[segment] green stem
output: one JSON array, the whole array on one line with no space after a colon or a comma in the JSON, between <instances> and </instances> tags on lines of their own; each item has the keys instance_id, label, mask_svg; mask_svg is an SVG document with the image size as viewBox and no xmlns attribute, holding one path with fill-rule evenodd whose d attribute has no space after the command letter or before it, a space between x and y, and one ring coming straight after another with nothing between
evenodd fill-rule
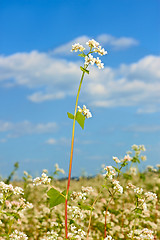
<instances>
[{"instance_id":1,"label":"green stem","mask_svg":"<svg viewBox=\"0 0 160 240\"><path fill-rule=\"evenodd\" d=\"M72 132L71 149L70 159L69 168L68 181L66 194L65 205L65 236L67 240L68 238L67 221L67 202L69 190L71 177L72 164L73 154L74 141L75 127L76 116L78 103L79 96L81 88L81 87L83 80L85 72L83 72L82 75L78 90L77 96L76 99L75 107L74 116L73 123Z\"/></svg>"},{"instance_id":2,"label":"green stem","mask_svg":"<svg viewBox=\"0 0 160 240\"><path fill-rule=\"evenodd\" d=\"M90 227L91 225L91 221L92 217L93 207L97 201L100 196L101 192L102 194L102 188L99 193L98 194L98 195L93 203L91 207L91 210L89 220L88 228L87 232L87 236L86 240L88 240L89 236Z\"/></svg>"}]
</instances>

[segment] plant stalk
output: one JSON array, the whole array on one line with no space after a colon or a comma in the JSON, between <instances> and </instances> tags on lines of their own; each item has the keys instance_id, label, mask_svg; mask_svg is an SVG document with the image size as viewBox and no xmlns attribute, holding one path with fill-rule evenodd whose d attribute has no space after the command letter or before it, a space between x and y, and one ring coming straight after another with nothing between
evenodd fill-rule
<instances>
[{"instance_id":1,"label":"plant stalk","mask_svg":"<svg viewBox=\"0 0 160 240\"><path fill-rule=\"evenodd\" d=\"M73 122L72 133L71 148L70 159L69 168L68 181L66 194L65 205L65 238L68 239L68 235L67 222L67 202L69 190L71 177L72 164L73 156L74 139L75 129L76 114L77 112L78 101L81 88L81 87L83 80L85 72L83 72L81 78L77 94L75 106L74 117Z\"/></svg>"}]
</instances>

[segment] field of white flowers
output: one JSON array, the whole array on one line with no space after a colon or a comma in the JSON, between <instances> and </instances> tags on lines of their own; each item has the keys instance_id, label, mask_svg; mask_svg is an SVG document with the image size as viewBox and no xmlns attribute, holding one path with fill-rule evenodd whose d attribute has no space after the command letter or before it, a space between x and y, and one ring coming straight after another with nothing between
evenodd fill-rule
<instances>
[{"instance_id":1,"label":"field of white flowers","mask_svg":"<svg viewBox=\"0 0 160 240\"><path fill-rule=\"evenodd\" d=\"M71 186L68 201L68 239L116 239L160 239L160 210L159 206L160 186L160 165L155 168L150 166L142 173L139 172L137 163L146 158L141 154L145 147L133 145L132 152L125 155L123 159L119 159L114 156L112 161L116 163L117 167L105 166L100 174L93 178L82 177L77 180L71 180ZM10 178L0 181L0 239L32 239L36 240L59 239L65 239L65 221L63 191L66 188L67 180L57 180L52 176L48 176L47 170L44 170L41 176L37 178L33 178L26 171L22 180L10 183ZM62 200L56 193L52 194L55 189L62 193ZM62 170L56 164L56 169L55 174Z\"/></svg>"},{"instance_id":2,"label":"field of white flowers","mask_svg":"<svg viewBox=\"0 0 160 240\"><path fill-rule=\"evenodd\" d=\"M139 240L160 239L160 210L159 206L160 186L160 164L155 167L149 166L145 172L140 173L138 169L138 164L147 158L142 154L145 150L143 145L133 145L131 150L121 160L117 157L113 157L113 166L103 166L102 173L93 178L81 178L77 181L71 179L75 126L76 120L83 130L85 120L92 117L91 113L84 104L82 108L78 106L78 101L84 75L89 73L88 67L95 64L100 69L105 68L99 57L95 58L93 54L105 55L108 53L93 39L85 43L89 47L88 54L84 53L85 48L78 43L74 44L71 51L80 52L79 56L84 59L84 66L79 66L82 73L76 99L74 114L67 113L69 118L73 121L72 133L71 150L69 165L68 180L58 181L52 176L48 176L48 171L45 169L40 177L33 178L26 171L22 180L15 182L11 182L14 170L6 180L1 179L0 184L0 240L6 239L37 240L47 240L51 239L56 240L72 239L73 240L81 239L110 240L126 239L131 240L135 239ZM55 174L64 170L56 166ZM15 164L15 170L19 167Z\"/></svg>"}]
</instances>

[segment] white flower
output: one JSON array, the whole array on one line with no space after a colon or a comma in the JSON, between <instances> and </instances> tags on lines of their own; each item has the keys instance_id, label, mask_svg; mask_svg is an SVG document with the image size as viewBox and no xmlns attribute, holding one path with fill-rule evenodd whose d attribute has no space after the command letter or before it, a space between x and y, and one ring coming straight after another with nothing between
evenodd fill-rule
<instances>
[{"instance_id":1,"label":"white flower","mask_svg":"<svg viewBox=\"0 0 160 240\"><path fill-rule=\"evenodd\" d=\"M86 45L87 45L91 48L97 48L99 45L99 43L93 39L91 41L90 39L87 43L86 41Z\"/></svg>"},{"instance_id":2,"label":"white flower","mask_svg":"<svg viewBox=\"0 0 160 240\"><path fill-rule=\"evenodd\" d=\"M126 188L129 189L135 189L136 188L132 183L128 183Z\"/></svg>"},{"instance_id":3,"label":"white flower","mask_svg":"<svg viewBox=\"0 0 160 240\"><path fill-rule=\"evenodd\" d=\"M112 237L108 235L107 236L104 240L115 240L113 239L112 238Z\"/></svg>"},{"instance_id":4,"label":"white flower","mask_svg":"<svg viewBox=\"0 0 160 240\"><path fill-rule=\"evenodd\" d=\"M78 105L78 111L82 113L86 118L91 118L92 116L91 111L90 113L89 109L87 109L85 105L83 105L83 109L81 109Z\"/></svg>"},{"instance_id":5,"label":"white flower","mask_svg":"<svg viewBox=\"0 0 160 240\"><path fill-rule=\"evenodd\" d=\"M98 67L100 69L104 68L104 65L99 58L100 57L94 58L93 55L89 54L89 55L85 57L85 65L87 65L88 67L89 64L94 65L94 62Z\"/></svg>"},{"instance_id":6,"label":"white flower","mask_svg":"<svg viewBox=\"0 0 160 240\"><path fill-rule=\"evenodd\" d=\"M23 191L24 190L20 187L15 187L14 189L14 193L15 195L24 194Z\"/></svg>"},{"instance_id":7,"label":"white flower","mask_svg":"<svg viewBox=\"0 0 160 240\"><path fill-rule=\"evenodd\" d=\"M40 177L38 177L34 179L33 180L33 185L38 185L36 186L43 184L50 184L51 180L51 178L50 178L43 172L40 179Z\"/></svg>"},{"instance_id":8,"label":"white flower","mask_svg":"<svg viewBox=\"0 0 160 240\"><path fill-rule=\"evenodd\" d=\"M125 154L124 161L129 161L129 163L132 159L132 158L128 153L126 156Z\"/></svg>"},{"instance_id":9,"label":"white flower","mask_svg":"<svg viewBox=\"0 0 160 240\"><path fill-rule=\"evenodd\" d=\"M114 175L115 177L116 173L115 169L111 166L106 166L104 169L106 172L105 176L109 178L110 179L112 179Z\"/></svg>"},{"instance_id":10,"label":"white flower","mask_svg":"<svg viewBox=\"0 0 160 240\"><path fill-rule=\"evenodd\" d=\"M95 63L98 67L100 69L104 68L104 63L101 63L101 61L98 56L97 59L96 58Z\"/></svg>"},{"instance_id":11,"label":"white flower","mask_svg":"<svg viewBox=\"0 0 160 240\"><path fill-rule=\"evenodd\" d=\"M79 50L81 52L83 52L85 49L83 46L78 43L74 43L76 44L72 45L72 47L71 51L73 52L73 51L77 52Z\"/></svg>"},{"instance_id":12,"label":"white flower","mask_svg":"<svg viewBox=\"0 0 160 240\"><path fill-rule=\"evenodd\" d=\"M118 158L113 156L113 160L117 163L120 163L121 162Z\"/></svg>"},{"instance_id":13,"label":"white flower","mask_svg":"<svg viewBox=\"0 0 160 240\"><path fill-rule=\"evenodd\" d=\"M92 54L87 55L89 56L85 56L85 65L89 65L91 62L91 65L94 65L96 59L94 58Z\"/></svg>"},{"instance_id":14,"label":"white flower","mask_svg":"<svg viewBox=\"0 0 160 240\"><path fill-rule=\"evenodd\" d=\"M147 192L144 194L148 201L156 201L157 199L157 195L155 193L149 192Z\"/></svg>"},{"instance_id":15,"label":"white flower","mask_svg":"<svg viewBox=\"0 0 160 240\"><path fill-rule=\"evenodd\" d=\"M138 194L142 194L143 190L144 189L137 187L139 188L135 188L134 191L134 192Z\"/></svg>"},{"instance_id":16,"label":"white flower","mask_svg":"<svg viewBox=\"0 0 160 240\"><path fill-rule=\"evenodd\" d=\"M132 175L136 175L137 173L137 168L135 167L130 167L130 172Z\"/></svg>"},{"instance_id":17,"label":"white flower","mask_svg":"<svg viewBox=\"0 0 160 240\"><path fill-rule=\"evenodd\" d=\"M16 240L18 239L23 240L27 240L28 239L27 235L22 232L16 230L11 234L9 235L9 239Z\"/></svg>"},{"instance_id":18,"label":"white flower","mask_svg":"<svg viewBox=\"0 0 160 240\"><path fill-rule=\"evenodd\" d=\"M107 50L106 52L104 48L102 49L100 45L99 47L98 47L93 51L96 52L100 55L102 56L107 54Z\"/></svg>"},{"instance_id":19,"label":"white flower","mask_svg":"<svg viewBox=\"0 0 160 240\"><path fill-rule=\"evenodd\" d=\"M119 183L119 181L113 179L112 182L114 186L113 189L117 190L117 193L118 191L121 195L123 192L123 188Z\"/></svg>"},{"instance_id":20,"label":"white flower","mask_svg":"<svg viewBox=\"0 0 160 240\"><path fill-rule=\"evenodd\" d=\"M141 159L142 161L146 161L147 157L145 156L141 156Z\"/></svg>"}]
</instances>

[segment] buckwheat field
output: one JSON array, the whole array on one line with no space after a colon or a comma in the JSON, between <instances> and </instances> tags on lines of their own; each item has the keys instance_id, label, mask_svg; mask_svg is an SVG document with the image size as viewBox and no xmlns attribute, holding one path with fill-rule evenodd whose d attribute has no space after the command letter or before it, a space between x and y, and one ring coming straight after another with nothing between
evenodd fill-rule
<instances>
[{"instance_id":1,"label":"buckwheat field","mask_svg":"<svg viewBox=\"0 0 160 240\"><path fill-rule=\"evenodd\" d=\"M99 45L100 44L93 39L87 42L88 53L85 53L85 47L77 43L72 46L71 52L80 52L79 56L84 60L84 66L80 66L80 70L82 74L77 94L74 113L67 113L73 125L68 177L60 180L56 179L56 175L60 173L64 173L63 165L61 169L56 163L54 172L51 176L46 168L40 176L35 178L25 171L22 179L18 181L13 181L13 175L18 166L16 163L15 168L7 179L1 179L0 184L0 239L43 240L51 239L56 240L70 239L74 240L78 239L113 240L123 239L130 240L139 240L160 239L160 210L159 206L160 186L160 165L154 166L149 166L143 171L139 171L139 166L141 162L146 160L144 145L131 145L131 151L124 153L124 157L113 156L113 165L111 166L106 163L99 174L93 178L81 177L77 179L72 179L71 175L72 167L75 127L76 121L83 130L86 119L87 122L93 116L85 104L81 107L77 105L82 84L85 74L89 74L88 66L94 64L100 69L105 68L99 57L93 56L97 54L101 56L106 55L107 51Z\"/></svg>"}]
</instances>

